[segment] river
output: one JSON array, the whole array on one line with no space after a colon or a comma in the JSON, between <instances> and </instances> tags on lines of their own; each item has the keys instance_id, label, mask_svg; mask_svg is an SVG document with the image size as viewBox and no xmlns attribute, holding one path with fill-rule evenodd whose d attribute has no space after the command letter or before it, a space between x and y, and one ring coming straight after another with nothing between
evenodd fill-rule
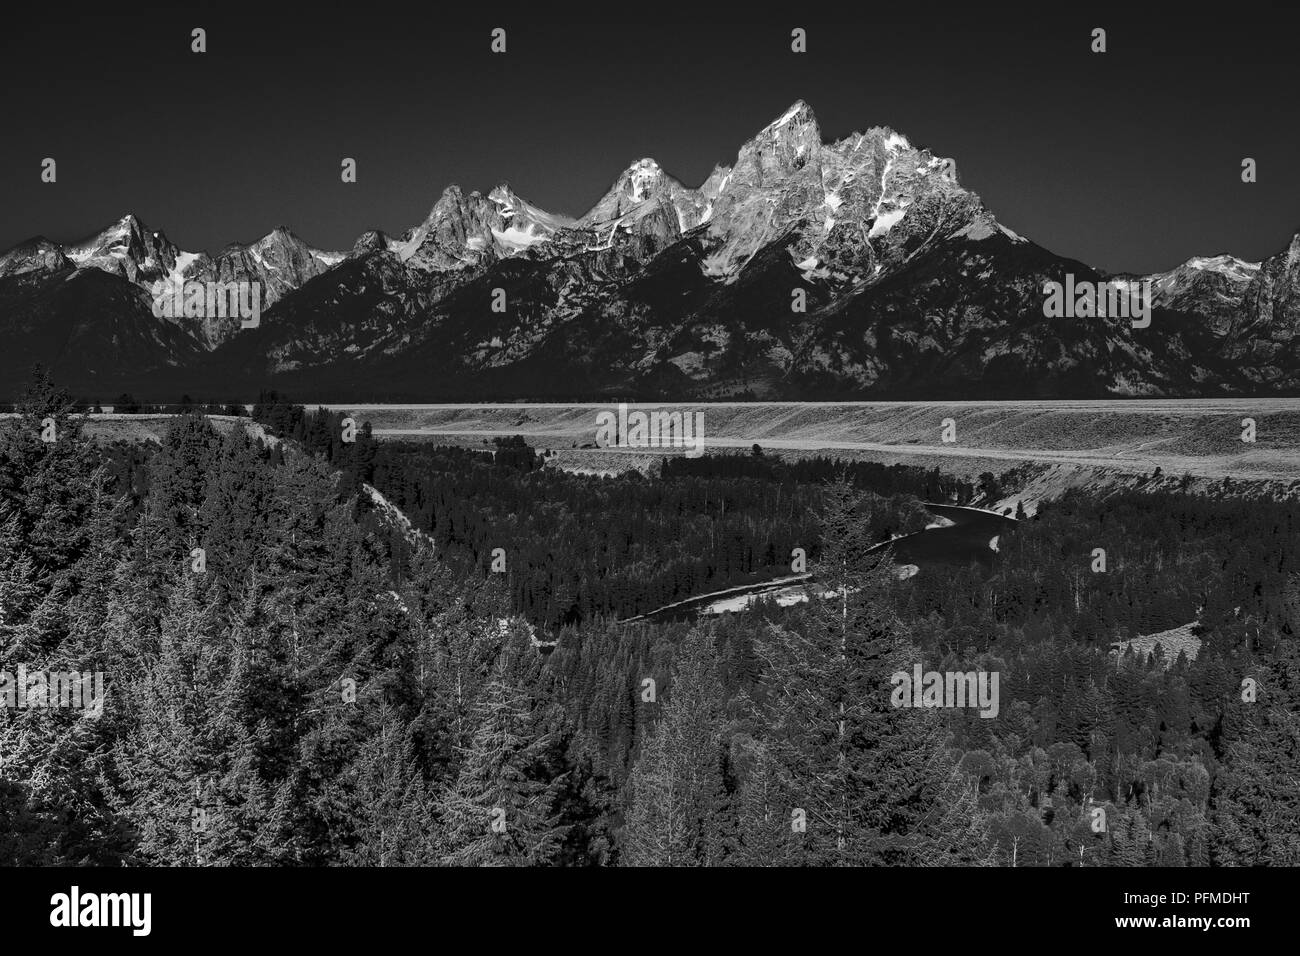
<instances>
[{"instance_id":1,"label":"river","mask_svg":"<svg viewBox=\"0 0 1300 956\"><path fill-rule=\"evenodd\" d=\"M1015 527L1016 519L986 510L962 506L925 503L926 509L946 523L896 538L873 549L892 548L894 561L900 567L914 566L918 571L947 566L963 566L975 562L990 568L996 553L992 542ZM811 582L813 575L794 575L760 583L738 586L698 596L660 608L623 623L691 620L699 616L743 610L760 598L767 598L787 606L807 599L807 584Z\"/></svg>"}]
</instances>

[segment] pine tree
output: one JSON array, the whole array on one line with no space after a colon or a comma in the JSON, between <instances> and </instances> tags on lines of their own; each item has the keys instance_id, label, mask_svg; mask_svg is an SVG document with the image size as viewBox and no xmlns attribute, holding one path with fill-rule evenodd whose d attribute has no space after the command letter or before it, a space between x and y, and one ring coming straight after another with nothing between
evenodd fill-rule
<instances>
[{"instance_id":1,"label":"pine tree","mask_svg":"<svg viewBox=\"0 0 1300 956\"><path fill-rule=\"evenodd\" d=\"M456 781L440 795L437 804L445 834L446 849L442 862L452 865L535 865L547 862L562 834L553 818L552 783L535 777L536 766L551 743L549 732L539 732L539 718L521 677L520 657L529 652L517 644L507 644L472 710L476 725L470 745L464 749Z\"/></svg>"},{"instance_id":2,"label":"pine tree","mask_svg":"<svg viewBox=\"0 0 1300 956\"><path fill-rule=\"evenodd\" d=\"M172 419L163 438L161 447L150 463L150 489L148 503L155 520L165 528L174 547L194 543L203 534L198 515L205 489L221 440L211 422L201 415L185 414Z\"/></svg>"},{"instance_id":3,"label":"pine tree","mask_svg":"<svg viewBox=\"0 0 1300 956\"><path fill-rule=\"evenodd\" d=\"M0 660L13 660L15 647L27 641L20 632L42 594L34 561L29 553L22 549L18 516L13 510L0 504Z\"/></svg>"},{"instance_id":4,"label":"pine tree","mask_svg":"<svg viewBox=\"0 0 1300 956\"><path fill-rule=\"evenodd\" d=\"M380 704L376 730L361 742L357 756L335 780L327 784L327 793L346 793L346 801L353 806L355 845L343 854L341 862L347 865L381 866L428 865L438 862L439 837L432 800L415 760L415 751L410 732L389 708Z\"/></svg>"},{"instance_id":5,"label":"pine tree","mask_svg":"<svg viewBox=\"0 0 1300 956\"><path fill-rule=\"evenodd\" d=\"M82 418L73 414L74 405L66 391L55 387L44 370L38 367L18 406L19 416L0 425L0 508L7 508L18 517L18 539L25 554L42 573L51 574L64 570L84 552L87 542L86 524L93 502L92 475L98 466L98 457L81 430Z\"/></svg>"},{"instance_id":6,"label":"pine tree","mask_svg":"<svg viewBox=\"0 0 1300 956\"><path fill-rule=\"evenodd\" d=\"M115 801L122 816L138 833L137 857L143 862L158 865L208 865L230 861L241 852L235 832L239 824L232 816L248 801L249 789L236 772L248 738L235 710L240 672L232 669L230 647L222 640L209 589L198 575L182 574L173 589L169 609L163 620L158 653L144 673L126 688L123 697L133 708L134 727L116 746L115 763L118 779Z\"/></svg>"},{"instance_id":7,"label":"pine tree","mask_svg":"<svg viewBox=\"0 0 1300 956\"><path fill-rule=\"evenodd\" d=\"M1225 720L1223 766L1215 778L1210 800L1215 838L1211 855L1214 865L1243 866L1300 866L1300 795L1295 784L1300 777L1300 719L1295 711L1300 699L1300 649L1290 642L1282 646L1280 656L1266 668L1255 672L1261 690L1255 703L1231 700Z\"/></svg>"},{"instance_id":8,"label":"pine tree","mask_svg":"<svg viewBox=\"0 0 1300 956\"><path fill-rule=\"evenodd\" d=\"M740 734L732 739L733 763L741 780L734 799L735 831L733 848L726 861L729 865L746 866L770 866L785 865L798 860L803 840L796 831L792 815L794 803L782 785L780 771L765 743L746 734Z\"/></svg>"},{"instance_id":9,"label":"pine tree","mask_svg":"<svg viewBox=\"0 0 1300 956\"><path fill-rule=\"evenodd\" d=\"M678 649L662 718L647 736L629 783L633 799L624 829L620 863L638 866L720 865L724 846L724 814L723 755L720 686L712 635L700 628L690 633Z\"/></svg>"},{"instance_id":10,"label":"pine tree","mask_svg":"<svg viewBox=\"0 0 1300 956\"><path fill-rule=\"evenodd\" d=\"M886 554L872 550L868 531L882 500L840 481L828 487L821 516L822 552L815 569L817 597L809 602L806 619L790 628L770 627L765 644L766 671L762 683L768 714L770 751L781 769L782 783L808 820L802 853L803 862L822 865L911 863L984 859L988 853L982 842L963 847L955 843L959 830L949 810L955 801L964 801L962 785L954 786L952 762L943 752L936 711L892 707L890 676L896 672L910 673L920 655L904 642L890 606L891 566Z\"/></svg>"}]
</instances>

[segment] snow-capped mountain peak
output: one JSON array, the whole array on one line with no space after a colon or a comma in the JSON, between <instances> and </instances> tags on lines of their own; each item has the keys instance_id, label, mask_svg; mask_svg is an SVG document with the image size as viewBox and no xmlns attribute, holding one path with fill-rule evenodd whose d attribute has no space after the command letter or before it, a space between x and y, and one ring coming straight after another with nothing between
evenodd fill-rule
<instances>
[{"instance_id":1,"label":"snow-capped mountain peak","mask_svg":"<svg viewBox=\"0 0 1300 956\"><path fill-rule=\"evenodd\" d=\"M630 192L630 200L635 203L643 202L650 197L655 188L663 179L665 174L653 158L643 158L636 161L629 169L629 175L627 186Z\"/></svg>"},{"instance_id":2,"label":"snow-capped mountain peak","mask_svg":"<svg viewBox=\"0 0 1300 956\"><path fill-rule=\"evenodd\" d=\"M1216 256L1206 257L1193 257L1185 264L1189 267L1198 270L1216 272L1238 281L1249 281L1260 268L1261 262L1250 262L1228 254L1221 254Z\"/></svg>"},{"instance_id":3,"label":"snow-capped mountain peak","mask_svg":"<svg viewBox=\"0 0 1300 956\"><path fill-rule=\"evenodd\" d=\"M525 227L525 223L537 233L549 236L560 230L574 225L574 220L562 215L547 212L524 199L514 192L508 183L501 182L489 192L488 199L499 207L501 215L521 227Z\"/></svg>"},{"instance_id":4,"label":"snow-capped mountain peak","mask_svg":"<svg viewBox=\"0 0 1300 956\"><path fill-rule=\"evenodd\" d=\"M600 229L614 223L631 227L632 223L623 221L629 216L636 220L653 213L661 206L670 211L676 220L679 233L698 224L700 218L696 209L700 204L697 191L689 189L670 175L652 158L642 158L635 161L624 170L605 194L578 222L582 226Z\"/></svg>"},{"instance_id":5,"label":"snow-capped mountain peak","mask_svg":"<svg viewBox=\"0 0 1300 956\"><path fill-rule=\"evenodd\" d=\"M476 191L467 195L456 184L446 188L424 221L388 247L409 267L428 272L455 270L519 254L540 243L548 241L560 230L572 226L572 220L543 210L517 195L504 181L484 195Z\"/></svg>"},{"instance_id":6,"label":"snow-capped mountain peak","mask_svg":"<svg viewBox=\"0 0 1300 956\"><path fill-rule=\"evenodd\" d=\"M794 102L784 113L764 127L762 132L771 135L780 135L779 131L798 130L809 128L818 133L816 117L811 107L801 99Z\"/></svg>"},{"instance_id":7,"label":"snow-capped mountain peak","mask_svg":"<svg viewBox=\"0 0 1300 956\"><path fill-rule=\"evenodd\" d=\"M133 213L129 213L98 233L64 247L64 255L79 267L94 268L122 276L130 281L147 285L170 273L174 266L177 250L162 233L150 230Z\"/></svg>"}]
</instances>

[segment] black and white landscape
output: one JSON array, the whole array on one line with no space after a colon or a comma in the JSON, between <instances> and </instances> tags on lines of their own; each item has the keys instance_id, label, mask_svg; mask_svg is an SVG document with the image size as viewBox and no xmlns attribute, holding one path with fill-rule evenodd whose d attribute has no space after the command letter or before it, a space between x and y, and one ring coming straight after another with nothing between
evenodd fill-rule
<instances>
[{"instance_id":1,"label":"black and white landscape","mask_svg":"<svg viewBox=\"0 0 1300 956\"><path fill-rule=\"evenodd\" d=\"M231 17L161 10L115 15L99 36L29 11L12 62L50 64L51 102L76 102L84 125L67 132L15 82L0 191L0 465L0 864L12 867L744 867L1219 868L1300 866L1300 130L1284 119L1290 51L1272 14L1230 25L1106 15L957 13L940 29L925 10L883 12L869 25L681 20L426 22L267 20L247 36ZM1102 921L1168 913L1129 893L1095 902ZM1250 911L1229 895L1175 918L1237 919ZM145 108L203 136L130 125ZM52 926L76 926L72 897L52 904ZM1219 877L1168 889L1229 890Z\"/></svg>"}]
</instances>

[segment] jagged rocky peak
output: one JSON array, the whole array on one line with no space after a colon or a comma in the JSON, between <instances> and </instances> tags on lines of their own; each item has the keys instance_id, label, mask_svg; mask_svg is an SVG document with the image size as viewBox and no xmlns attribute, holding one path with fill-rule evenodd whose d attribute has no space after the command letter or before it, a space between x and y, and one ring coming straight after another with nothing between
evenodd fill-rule
<instances>
[{"instance_id":1,"label":"jagged rocky peak","mask_svg":"<svg viewBox=\"0 0 1300 956\"><path fill-rule=\"evenodd\" d=\"M310 278L345 258L345 253L327 252L313 248L286 226L280 224L260 238L248 244L230 244L214 259L214 268L220 280L260 280L265 287L264 295L269 295L271 301Z\"/></svg>"},{"instance_id":2,"label":"jagged rocky peak","mask_svg":"<svg viewBox=\"0 0 1300 956\"><path fill-rule=\"evenodd\" d=\"M1001 237L1014 243L1021 244L1028 242L1024 238L1000 223L996 219L989 211L981 209L972 219L970 224L954 233L958 237L975 241L981 241L996 237Z\"/></svg>"},{"instance_id":3,"label":"jagged rocky peak","mask_svg":"<svg viewBox=\"0 0 1300 956\"><path fill-rule=\"evenodd\" d=\"M72 267L73 263L64 255L62 247L42 236L37 236L23 242L0 255L0 278L29 272L52 271Z\"/></svg>"},{"instance_id":4,"label":"jagged rocky peak","mask_svg":"<svg viewBox=\"0 0 1300 956\"><path fill-rule=\"evenodd\" d=\"M755 139L760 140L770 139L775 142L792 145L797 149L799 145L804 144L808 146L821 145L821 133L813 109L801 99L794 102L786 111L766 126Z\"/></svg>"},{"instance_id":5,"label":"jagged rocky peak","mask_svg":"<svg viewBox=\"0 0 1300 956\"><path fill-rule=\"evenodd\" d=\"M1300 232L1296 232L1285 250L1263 261L1248 284L1243 298L1244 312L1243 332L1290 347L1300 343Z\"/></svg>"},{"instance_id":6,"label":"jagged rocky peak","mask_svg":"<svg viewBox=\"0 0 1300 956\"><path fill-rule=\"evenodd\" d=\"M1286 253L1288 260L1293 265L1300 264L1300 229L1293 236Z\"/></svg>"},{"instance_id":7,"label":"jagged rocky peak","mask_svg":"<svg viewBox=\"0 0 1300 956\"><path fill-rule=\"evenodd\" d=\"M487 194L487 199L495 208L495 212L504 220L540 220L549 216L542 210L533 206L516 194L508 182L502 181L492 188Z\"/></svg>"},{"instance_id":8,"label":"jagged rocky peak","mask_svg":"<svg viewBox=\"0 0 1300 956\"><path fill-rule=\"evenodd\" d=\"M345 253L325 252L313 248L286 226L280 225L249 244L231 244L214 257L181 253L177 261L177 269L167 278L174 283L180 281L243 283L256 287L261 309L266 309L316 276L321 274L346 257ZM204 317L201 330L204 341L212 348L220 344L238 332L239 322L236 317Z\"/></svg>"},{"instance_id":9,"label":"jagged rocky peak","mask_svg":"<svg viewBox=\"0 0 1300 956\"><path fill-rule=\"evenodd\" d=\"M671 193L673 185L685 193L685 188L666 174L653 158L643 158L635 161L621 173L606 193L579 221L584 224L596 227L632 213L648 201L662 198Z\"/></svg>"},{"instance_id":10,"label":"jagged rocky peak","mask_svg":"<svg viewBox=\"0 0 1300 956\"><path fill-rule=\"evenodd\" d=\"M920 243L938 242L974 225L982 210L978 198L962 189L956 181L953 163L912 145L906 136L887 127L877 127L825 145L811 108L799 100L742 147L733 168L716 170L702 189L708 203L708 234L713 243L705 269L710 275L731 280L759 249L777 240L788 241L793 260L804 273L856 283L885 276L892 265L901 265Z\"/></svg>"},{"instance_id":11,"label":"jagged rocky peak","mask_svg":"<svg viewBox=\"0 0 1300 956\"><path fill-rule=\"evenodd\" d=\"M404 235L394 248L400 259L413 268L429 271L443 271L477 263L492 246L490 226L486 220L489 202L477 192L466 195L458 185L453 184L444 189L424 221Z\"/></svg>"},{"instance_id":12,"label":"jagged rocky peak","mask_svg":"<svg viewBox=\"0 0 1300 956\"><path fill-rule=\"evenodd\" d=\"M422 223L407 232L392 248L399 258L413 268L429 271L443 271L477 263L492 245L491 226L487 220L491 215L486 207L495 205L476 192L466 196L458 185L453 184L445 188Z\"/></svg>"},{"instance_id":13,"label":"jagged rocky peak","mask_svg":"<svg viewBox=\"0 0 1300 956\"><path fill-rule=\"evenodd\" d=\"M278 260L301 262L312 260L322 264L333 264L344 258L344 253L328 252L314 248L285 225L278 225L269 233L252 244L248 248L257 250L264 257L272 257Z\"/></svg>"},{"instance_id":14,"label":"jagged rocky peak","mask_svg":"<svg viewBox=\"0 0 1300 956\"><path fill-rule=\"evenodd\" d=\"M501 206L512 208L522 202L519 197L515 194L512 188L507 181L500 182L489 191L487 198Z\"/></svg>"},{"instance_id":15,"label":"jagged rocky peak","mask_svg":"<svg viewBox=\"0 0 1300 956\"><path fill-rule=\"evenodd\" d=\"M188 253L174 246L161 231L152 230L134 214L129 213L106 228L88 238L66 245L61 251L67 262L79 268L95 268L121 277L152 292L159 281L174 284L186 281L256 281L262 283L263 305L268 305L314 276L344 259L345 253L324 252L310 246L285 226L278 226L265 236L247 245L231 244L213 258L204 253ZM58 259L50 258L50 267L58 267Z\"/></svg>"},{"instance_id":16,"label":"jagged rocky peak","mask_svg":"<svg viewBox=\"0 0 1300 956\"><path fill-rule=\"evenodd\" d=\"M1260 262L1250 262L1226 253L1208 257L1194 257L1185 264L1187 268L1203 272L1218 273L1233 281L1248 282L1253 278L1261 266Z\"/></svg>"},{"instance_id":17,"label":"jagged rocky peak","mask_svg":"<svg viewBox=\"0 0 1300 956\"><path fill-rule=\"evenodd\" d=\"M447 186L436 201L428 217L429 221L439 222L455 217L464 215L467 210L467 198L459 185L454 183Z\"/></svg>"},{"instance_id":18,"label":"jagged rocky peak","mask_svg":"<svg viewBox=\"0 0 1300 956\"><path fill-rule=\"evenodd\" d=\"M623 175L624 186L632 203L639 203L651 197L669 178L653 158L645 157L634 162Z\"/></svg>"},{"instance_id":19,"label":"jagged rocky peak","mask_svg":"<svg viewBox=\"0 0 1300 956\"><path fill-rule=\"evenodd\" d=\"M688 188L669 174L652 158L643 158L635 161L623 171L603 197L580 219L580 224L602 233L608 230L611 242L619 233L631 237L638 249L652 253L705 222L711 213L710 203L704 191Z\"/></svg>"},{"instance_id":20,"label":"jagged rocky peak","mask_svg":"<svg viewBox=\"0 0 1300 956\"><path fill-rule=\"evenodd\" d=\"M742 147L733 168L733 181L743 181L752 176L760 183L773 177L783 177L805 167L816 158L822 147L821 133L812 109L800 99Z\"/></svg>"},{"instance_id":21,"label":"jagged rocky peak","mask_svg":"<svg viewBox=\"0 0 1300 956\"><path fill-rule=\"evenodd\" d=\"M151 230L133 214L129 213L103 231L66 247L64 254L79 267L93 267L122 276L132 282L147 284L171 274L179 251L162 233Z\"/></svg>"},{"instance_id":22,"label":"jagged rocky peak","mask_svg":"<svg viewBox=\"0 0 1300 956\"><path fill-rule=\"evenodd\" d=\"M368 230L358 237L353 247L351 255L356 257L367 253L389 249L392 242L381 230Z\"/></svg>"},{"instance_id":23,"label":"jagged rocky peak","mask_svg":"<svg viewBox=\"0 0 1300 956\"><path fill-rule=\"evenodd\" d=\"M573 220L541 209L516 194L508 183L502 182L484 195L477 191L467 194L457 185L447 186L424 221L389 246L408 266L427 271L447 271L520 254L538 244L548 241L559 231L574 225Z\"/></svg>"},{"instance_id":24,"label":"jagged rocky peak","mask_svg":"<svg viewBox=\"0 0 1300 956\"><path fill-rule=\"evenodd\" d=\"M1157 307L1206 316L1215 333L1223 333L1229 329L1251 283L1261 268L1261 264L1249 262L1234 256L1223 254L1212 256L1196 256L1168 271L1140 277L1151 282L1152 304Z\"/></svg>"},{"instance_id":25,"label":"jagged rocky peak","mask_svg":"<svg viewBox=\"0 0 1300 956\"><path fill-rule=\"evenodd\" d=\"M526 248L538 242L549 239L557 232L575 225L574 220L565 216L548 212L532 204L515 193L508 183L502 181L490 191L487 198L494 206L505 228L494 227L495 232L509 234L509 238L494 236L507 253L517 248Z\"/></svg>"}]
</instances>

